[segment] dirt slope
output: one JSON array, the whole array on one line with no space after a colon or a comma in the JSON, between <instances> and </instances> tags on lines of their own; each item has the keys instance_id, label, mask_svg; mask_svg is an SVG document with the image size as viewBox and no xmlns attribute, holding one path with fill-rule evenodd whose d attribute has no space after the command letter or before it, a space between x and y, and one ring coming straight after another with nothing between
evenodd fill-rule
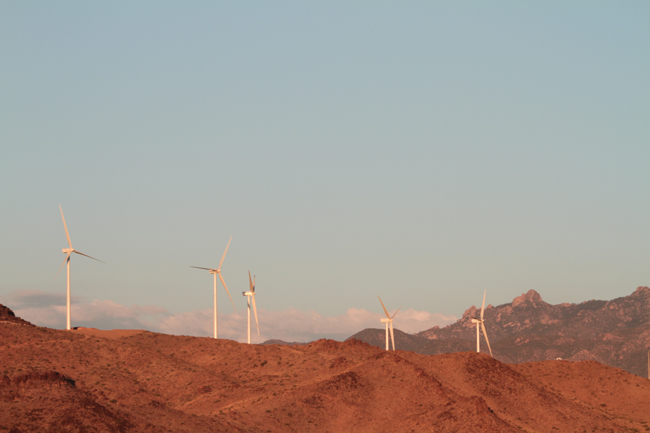
<instances>
[{"instance_id":1,"label":"dirt slope","mask_svg":"<svg viewBox=\"0 0 650 433\"><path fill-rule=\"evenodd\" d=\"M20 432L46 431L59 432L337 432L349 431L370 432L521 432L646 431L650 417L650 381L591 361L576 362L556 361L515 365L506 364L485 355L470 352L431 356L404 351L388 352L354 339L343 343L324 339L305 345L246 345L231 341L138 332L111 333L62 331L36 327L25 322L0 323L0 431Z\"/></svg>"}]
</instances>

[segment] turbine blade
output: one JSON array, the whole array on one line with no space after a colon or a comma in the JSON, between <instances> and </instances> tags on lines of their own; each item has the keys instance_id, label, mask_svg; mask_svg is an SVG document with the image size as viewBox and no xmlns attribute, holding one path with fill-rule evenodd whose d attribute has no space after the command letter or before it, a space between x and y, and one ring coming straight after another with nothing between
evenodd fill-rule
<instances>
[{"instance_id":1,"label":"turbine blade","mask_svg":"<svg viewBox=\"0 0 650 433\"><path fill-rule=\"evenodd\" d=\"M253 310L254 312L256 324L257 328L258 336L260 335L259 328L258 318L257 314L256 307L255 295L253 293L252 298Z\"/></svg>"},{"instance_id":2,"label":"turbine blade","mask_svg":"<svg viewBox=\"0 0 650 433\"><path fill-rule=\"evenodd\" d=\"M393 319L394 318L401 308L402 307L401 305L395 313L394 313L392 317L389 318Z\"/></svg>"},{"instance_id":3,"label":"turbine blade","mask_svg":"<svg viewBox=\"0 0 650 433\"><path fill-rule=\"evenodd\" d=\"M64 216L62 210L61 206L60 204L60 209L64 226L66 234L67 239L69 244L69 247L72 248L70 239L67 227Z\"/></svg>"},{"instance_id":4,"label":"turbine blade","mask_svg":"<svg viewBox=\"0 0 650 433\"><path fill-rule=\"evenodd\" d=\"M480 318L483 320L484 312L485 301L486 295L486 289L484 292L483 304L482 305Z\"/></svg>"},{"instance_id":5,"label":"turbine blade","mask_svg":"<svg viewBox=\"0 0 650 433\"><path fill-rule=\"evenodd\" d=\"M393 324L391 320L390 325L390 331L392 343L393 350L395 350L395 339L394 337Z\"/></svg>"},{"instance_id":6,"label":"turbine blade","mask_svg":"<svg viewBox=\"0 0 650 433\"><path fill-rule=\"evenodd\" d=\"M213 269L201 267L191 266L189 267L193 268L206 270L210 270L209 271L213 270Z\"/></svg>"},{"instance_id":7,"label":"turbine blade","mask_svg":"<svg viewBox=\"0 0 650 433\"><path fill-rule=\"evenodd\" d=\"M72 253L67 253L66 257L63 262L63 263L59 269L56 275L54 281L58 276L58 275L63 267L69 259L71 254Z\"/></svg>"},{"instance_id":8,"label":"turbine blade","mask_svg":"<svg viewBox=\"0 0 650 433\"><path fill-rule=\"evenodd\" d=\"M231 236L228 243L221 260L219 265L218 269L219 271L224 260L230 243L232 239L232 234Z\"/></svg>"},{"instance_id":9,"label":"turbine blade","mask_svg":"<svg viewBox=\"0 0 650 433\"><path fill-rule=\"evenodd\" d=\"M85 254L75 250L74 252L73 250L73 252L81 255L92 259L100 262L103 263L102 261Z\"/></svg>"},{"instance_id":10,"label":"turbine blade","mask_svg":"<svg viewBox=\"0 0 650 433\"><path fill-rule=\"evenodd\" d=\"M383 303L383 302L379 296L378 297L379 299L384 311L386 316L390 319L390 316Z\"/></svg>"},{"instance_id":11,"label":"turbine blade","mask_svg":"<svg viewBox=\"0 0 650 433\"><path fill-rule=\"evenodd\" d=\"M484 324L485 323L481 322L481 325L488 347L491 357L493 357L489 341L485 328Z\"/></svg>"},{"instance_id":12,"label":"turbine blade","mask_svg":"<svg viewBox=\"0 0 650 433\"><path fill-rule=\"evenodd\" d=\"M236 308L231 296L223 278L222 279L221 273L218 273L219 277L221 281L224 286L225 290L226 290L229 297L233 306L235 309L236 311Z\"/></svg>"},{"instance_id":13,"label":"turbine blade","mask_svg":"<svg viewBox=\"0 0 650 433\"><path fill-rule=\"evenodd\" d=\"M250 290L253 291L254 291L254 287L251 276L250 271L248 271L249 275L249 282Z\"/></svg>"}]
</instances>

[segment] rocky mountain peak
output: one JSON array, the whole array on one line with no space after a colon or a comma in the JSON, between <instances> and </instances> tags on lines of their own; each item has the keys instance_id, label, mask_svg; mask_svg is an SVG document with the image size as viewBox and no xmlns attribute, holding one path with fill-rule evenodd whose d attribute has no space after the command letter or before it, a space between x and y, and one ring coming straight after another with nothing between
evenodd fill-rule
<instances>
[{"instance_id":1,"label":"rocky mountain peak","mask_svg":"<svg viewBox=\"0 0 650 433\"><path fill-rule=\"evenodd\" d=\"M590 359L613 366L644 377L648 377L648 358L650 319L650 287L641 286L629 295L607 301L593 300L575 304L566 304L553 305L543 301L541 296L533 289L517 297L510 304L503 304L486 311L485 323L493 351L498 359L517 363L559 358L575 361ZM470 320L481 312L473 305L463 315L461 320L442 328L431 328L415 335L433 341L428 348L430 354L471 349L471 342L476 340L475 328ZM448 346L442 346L440 342L447 342Z\"/></svg>"},{"instance_id":2,"label":"rocky mountain peak","mask_svg":"<svg viewBox=\"0 0 650 433\"><path fill-rule=\"evenodd\" d=\"M513 308L526 303L537 303L542 301L541 295L536 291L531 289L526 293L513 299L512 305Z\"/></svg>"},{"instance_id":3,"label":"rocky mountain peak","mask_svg":"<svg viewBox=\"0 0 650 433\"><path fill-rule=\"evenodd\" d=\"M472 305L472 306L463 313L462 318L468 318L466 317L474 318L479 310L479 309Z\"/></svg>"}]
</instances>

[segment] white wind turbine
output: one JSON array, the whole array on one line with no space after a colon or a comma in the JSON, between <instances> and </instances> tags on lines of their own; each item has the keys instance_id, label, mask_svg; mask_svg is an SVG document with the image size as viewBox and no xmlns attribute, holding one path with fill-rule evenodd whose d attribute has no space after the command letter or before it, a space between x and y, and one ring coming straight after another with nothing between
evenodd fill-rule
<instances>
[{"instance_id":1,"label":"white wind turbine","mask_svg":"<svg viewBox=\"0 0 650 433\"><path fill-rule=\"evenodd\" d=\"M247 292L242 292L243 296L247 296L248 316L248 325L247 338L248 344L251 344L251 334L250 330L251 326L251 317L250 313L251 309L251 297L257 328L257 332L259 337L259 326L255 300L255 278L251 279L251 275L249 270L249 278L250 290Z\"/></svg>"},{"instance_id":2,"label":"white wind turbine","mask_svg":"<svg viewBox=\"0 0 650 433\"><path fill-rule=\"evenodd\" d=\"M390 316L380 297L378 296L379 299L387 318L381 320L382 323L386 323L386 350L389 350L389 326L390 328L390 335L391 335L393 351L395 350L395 344L393 326L393 320L397 313L401 309L401 305L398 309L392 316Z\"/></svg>"},{"instance_id":3,"label":"white wind turbine","mask_svg":"<svg viewBox=\"0 0 650 433\"><path fill-rule=\"evenodd\" d=\"M236 307L228 290L224 280L221 274L221 266L225 258L226 253L233 236L231 236L228 243L221 260L217 269L214 269L201 267L189 266L192 268L207 270L214 276L214 301L213 305L214 309L214 338L217 339L217 280L217 275L218 275L236 311Z\"/></svg>"},{"instance_id":4,"label":"white wind turbine","mask_svg":"<svg viewBox=\"0 0 650 433\"><path fill-rule=\"evenodd\" d=\"M72 247L70 238L64 216L60 205L60 209L66 235L69 246L69 248L62 249L62 253L66 253L66 257L55 277L55 281L64 265L67 264L67 314L66 329L69 330L71 329L71 304L70 281L70 262L71 254L74 253L79 254L100 262L104 263L104 262L82 253L76 250Z\"/></svg>"},{"instance_id":5,"label":"white wind turbine","mask_svg":"<svg viewBox=\"0 0 650 433\"><path fill-rule=\"evenodd\" d=\"M486 340L491 357L492 355L489 340L485 329L484 322L484 311L485 303L486 291L485 289L482 307L481 310L480 319L471 318L471 323L475 323L476 325L477 349L477 353L480 353L480 334L479 327L482 328L483 334Z\"/></svg>"}]
</instances>

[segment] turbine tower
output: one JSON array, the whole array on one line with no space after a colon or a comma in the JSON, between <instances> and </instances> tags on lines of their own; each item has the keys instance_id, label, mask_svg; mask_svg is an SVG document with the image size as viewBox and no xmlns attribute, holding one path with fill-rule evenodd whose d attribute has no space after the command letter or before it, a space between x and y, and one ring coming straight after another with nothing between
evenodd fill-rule
<instances>
[{"instance_id":1,"label":"turbine tower","mask_svg":"<svg viewBox=\"0 0 650 433\"><path fill-rule=\"evenodd\" d=\"M248 344L251 344L251 317L250 313L251 309L251 297L257 328L257 332L259 337L259 326L255 300L255 278L251 279L251 275L249 270L249 278L250 290L247 292L242 292L243 296L247 296L248 316L248 323L247 338Z\"/></svg>"},{"instance_id":2,"label":"turbine tower","mask_svg":"<svg viewBox=\"0 0 650 433\"><path fill-rule=\"evenodd\" d=\"M480 320L473 318L471 319L471 323L475 323L476 325L477 350L477 353L480 353L480 333L479 326L482 330L487 343L490 354L492 356L489 340L485 329L484 322L484 309L485 305L486 289L484 292L483 304L481 309Z\"/></svg>"},{"instance_id":3,"label":"turbine tower","mask_svg":"<svg viewBox=\"0 0 650 433\"><path fill-rule=\"evenodd\" d=\"M221 281L236 311L236 307L228 290L224 280L221 274L221 266L224 260L230 243L232 239L232 234L217 269L214 269L201 267L189 266L192 268L207 270L214 276L214 300L213 304L214 312L214 337L216 340L218 335L217 320L217 274Z\"/></svg>"},{"instance_id":4,"label":"turbine tower","mask_svg":"<svg viewBox=\"0 0 650 433\"><path fill-rule=\"evenodd\" d=\"M105 263L97 259L80 252L76 250L72 247L70 237L62 210L60 205L60 209L66 235L69 246L69 248L62 249L62 252L66 254L66 257L55 277L55 281L63 266L67 264L67 312L66 329L69 330L71 329L71 309L70 274L70 262L71 254L74 253L84 256L103 263Z\"/></svg>"},{"instance_id":5,"label":"turbine tower","mask_svg":"<svg viewBox=\"0 0 650 433\"><path fill-rule=\"evenodd\" d=\"M378 296L379 299L387 318L381 319L381 323L386 323L386 350L389 351L389 326L390 328L390 335L391 335L393 351L395 350L395 343L393 327L393 320L397 313L401 309L401 305L398 309L392 316L390 316L380 297Z\"/></svg>"}]
</instances>

